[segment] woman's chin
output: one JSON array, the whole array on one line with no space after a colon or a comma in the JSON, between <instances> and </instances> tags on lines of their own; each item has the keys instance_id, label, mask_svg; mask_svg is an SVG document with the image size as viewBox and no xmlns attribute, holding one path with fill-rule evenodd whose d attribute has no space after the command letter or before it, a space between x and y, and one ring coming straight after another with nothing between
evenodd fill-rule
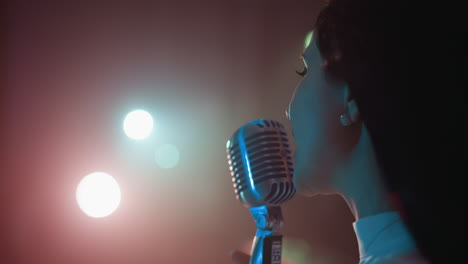
<instances>
[{"instance_id":1,"label":"woman's chin","mask_svg":"<svg viewBox=\"0 0 468 264\"><path fill-rule=\"evenodd\" d=\"M293 177L293 182L296 189L296 191L299 195L309 197L315 196L321 194L320 190L309 185L308 183L300 181L297 180L298 177Z\"/></svg>"},{"instance_id":2,"label":"woman's chin","mask_svg":"<svg viewBox=\"0 0 468 264\"><path fill-rule=\"evenodd\" d=\"M297 189L297 193L302 196L308 197L312 197L317 196L323 193L312 190L309 188L302 188L298 190Z\"/></svg>"}]
</instances>

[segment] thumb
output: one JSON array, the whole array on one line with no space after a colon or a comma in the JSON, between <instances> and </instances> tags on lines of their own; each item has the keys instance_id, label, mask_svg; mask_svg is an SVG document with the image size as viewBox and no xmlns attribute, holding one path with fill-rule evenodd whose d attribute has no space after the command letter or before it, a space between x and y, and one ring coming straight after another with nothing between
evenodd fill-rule
<instances>
[{"instance_id":1,"label":"thumb","mask_svg":"<svg viewBox=\"0 0 468 264\"><path fill-rule=\"evenodd\" d=\"M250 259L250 255L247 254L238 250L235 250L230 253L231 257L231 259L235 262L233 263L240 264L249 264Z\"/></svg>"}]
</instances>

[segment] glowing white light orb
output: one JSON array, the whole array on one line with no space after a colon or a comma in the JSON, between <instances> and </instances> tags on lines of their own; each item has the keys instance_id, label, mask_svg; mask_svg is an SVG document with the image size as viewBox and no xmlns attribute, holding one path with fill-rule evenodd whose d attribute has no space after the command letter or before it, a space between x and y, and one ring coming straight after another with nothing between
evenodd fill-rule
<instances>
[{"instance_id":1,"label":"glowing white light orb","mask_svg":"<svg viewBox=\"0 0 468 264\"><path fill-rule=\"evenodd\" d=\"M153 119L151 115L147 112L143 110L136 110L127 114L124 120L123 127L125 134L129 137L136 140L140 140L148 137L151 133L153 129Z\"/></svg>"},{"instance_id":2,"label":"glowing white light orb","mask_svg":"<svg viewBox=\"0 0 468 264\"><path fill-rule=\"evenodd\" d=\"M100 218L101 217L105 217L113 213L118 207L120 203L121 197L120 187L114 178L108 174L101 172L94 172L84 177L80 182L76 190L76 196L77 202L81 210L90 217Z\"/></svg>"},{"instance_id":3,"label":"glowing white light orb","mask_svg":"<svg viewBox=\"0 0 468 264\"><path fill-rule=\"evenodd\" d=\"M174 167L178 164L180 156L179 152L176 146L169 144L165 144L158 148L155 155L156 163L162 168L172 168Z\"/></svg>"}]
</instances>

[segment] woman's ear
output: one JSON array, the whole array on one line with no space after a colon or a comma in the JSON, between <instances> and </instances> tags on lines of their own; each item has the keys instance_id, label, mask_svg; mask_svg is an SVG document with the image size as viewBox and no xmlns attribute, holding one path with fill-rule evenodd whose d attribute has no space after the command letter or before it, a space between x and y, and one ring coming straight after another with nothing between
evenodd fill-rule
<instances>
[{"instance_id":1,"label":"woman's ear","mask_svg":"<svg viewBox=\"0 0 468 264\"><path fill-rule=\"evenodd\" d=\"M340 116L341 122L344 126L348 126L352 124L356 123L360 121L360 114L358 106L356 101L354 97L352 96L348 85L345 85L343 94L344 102L344 112L345 113Z\"/></svg>"}]
</instances>

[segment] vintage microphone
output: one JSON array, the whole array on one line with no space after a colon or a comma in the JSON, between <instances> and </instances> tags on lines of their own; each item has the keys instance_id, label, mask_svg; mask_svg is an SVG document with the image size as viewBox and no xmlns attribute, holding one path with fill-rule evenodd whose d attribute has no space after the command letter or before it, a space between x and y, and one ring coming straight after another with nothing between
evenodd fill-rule
<instances>
[{"instance_id":1,"label":"vintage microphone","mask_svg":"<svg viewBox=\"0 0 468 264\"><path fill-rule=\"evenodd\" d=\"M257 226L257 230L252 247L250 264L281 264L282 235L279 230L283 224L283 220L280 205L293 197L296 192L292 181L293 173L293 161L286 131L283 125L273 120L262 119L249 122L237 130L227 142L227 156L237 199L249 208Z\"/></svg>"}]
</instances>

